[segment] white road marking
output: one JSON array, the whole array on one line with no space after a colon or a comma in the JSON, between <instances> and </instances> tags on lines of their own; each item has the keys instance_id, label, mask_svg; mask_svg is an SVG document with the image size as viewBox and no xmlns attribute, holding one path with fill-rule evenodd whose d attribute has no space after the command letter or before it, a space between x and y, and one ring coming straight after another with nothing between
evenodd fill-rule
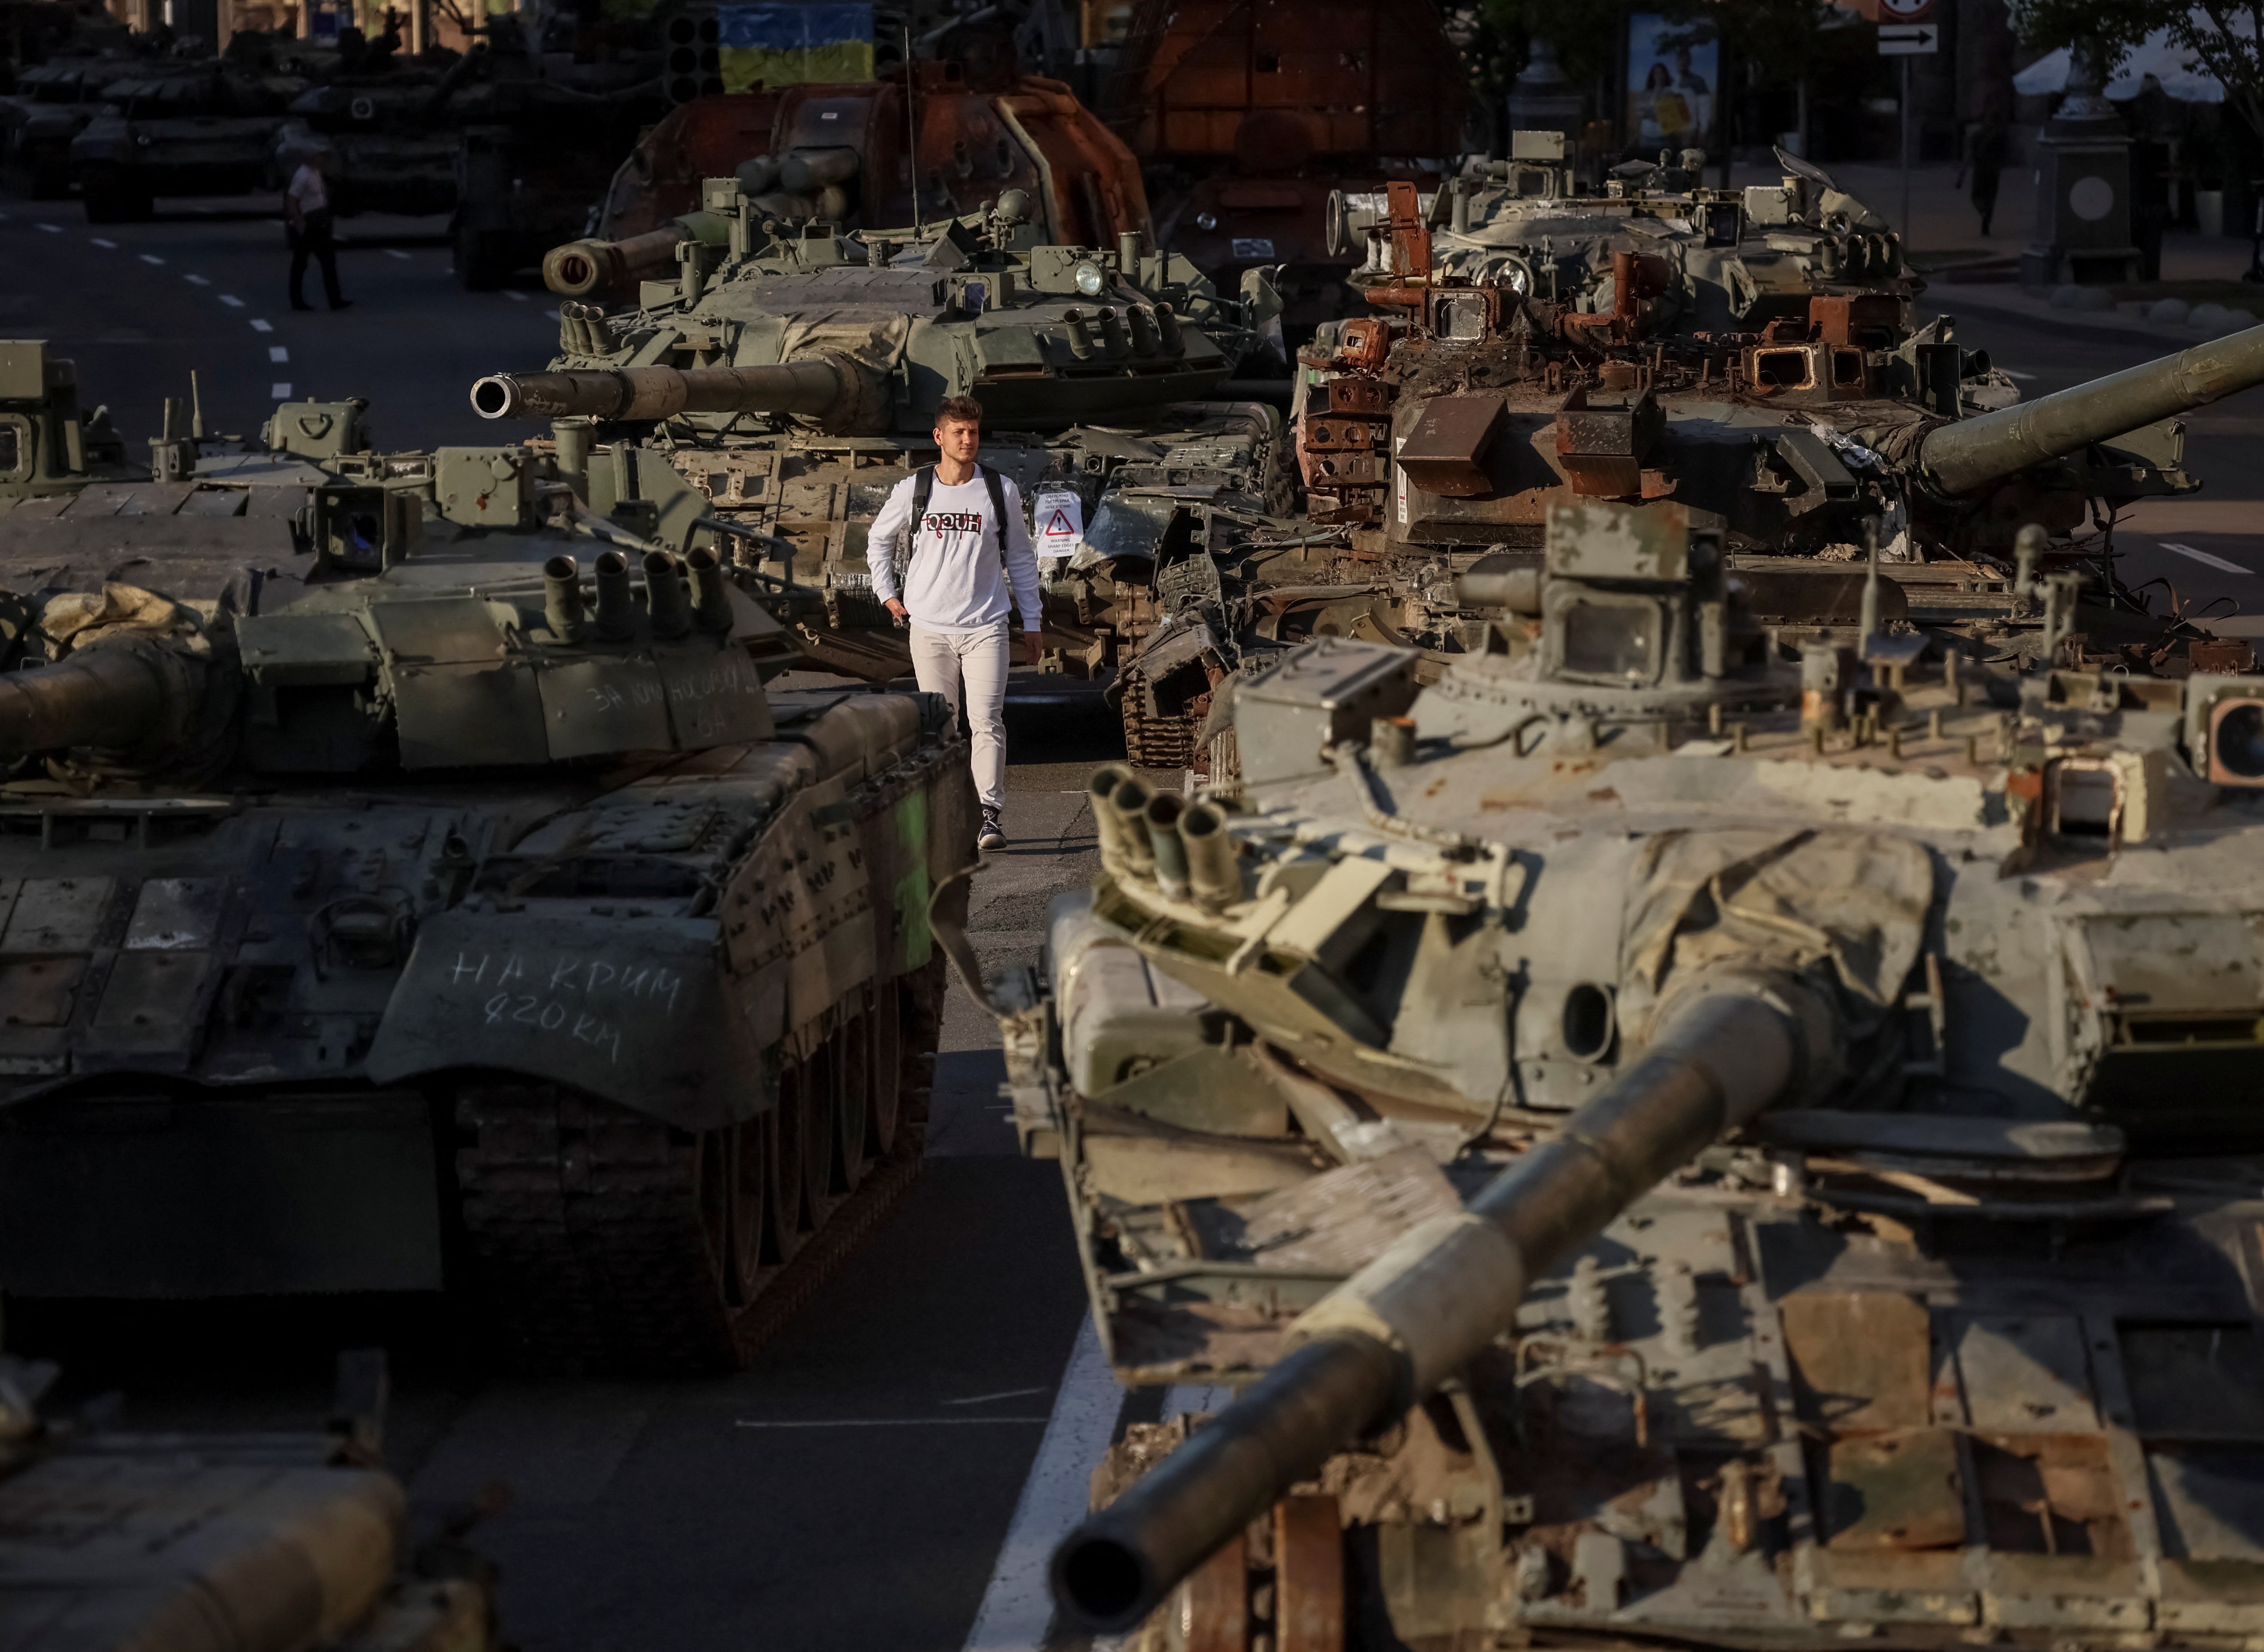
<instances>
[{"instance_id":1,"label":"white road marking","mask_svg":"<svg viewBox=\"0 0 2264 1652\"><path fill-rule=\"evenodd\" d=\"M743 1429L765 1430L845 1428L1013 1424L1040 1425L1050 1423L1049 1417L970 1417L795 1420L735 1419L735 1426Z\"/></svg>"},{"instance_id":2,"label":"white road marking","mask_svg":"<svg viewBox=\"0 0 2264 1652\"><path fill-rule=\"evenodd\" d=\"M525 294L516 291L505 289L502 294L511 301L523 303L528 301Z\"/></svg>"},{"instance_id":3,"label":"white road marking","mask_svg":"<svg viewBox=\"0 0 2264 1652\"><path fill-rule=\"evenodd\" d=\"M115 250L118 245L115 242L101 237L90 237L92 245L107 250Z\"/></svg>"},{"instance_id":4,"label":"white road marking","mask_svg":"<svg viewBox=\"0 0 2264 1652\"><path fill-rule=\"evenodd\" d=\"M1234 1400L1237 1392L1230 1386L1174 1385L1167 1390L1161 1420L1169 1422L1186 1415L1216 1414Z\"/></svg>"},{"instance_id":5,"label":"white road marking","mask_svg":"<svg viewBox=\"0 0 2264 1652\"><path fill-rule=\"evenodd\" d=\"M222 293L218 295L221 302L233 308L240 309L245 308L244 301L233 295Z\"/></svg>"},{"instance_id":6,"label":"white road marking","mask_svg":"<svg viewBox=\"0 0 2264 1652\"><path fill-rule=\"evenodd\" d=\"M268 356L272 364L281 364L287 363L289 359L289 352L287 347L280 345L269 346Z\"/></svg>"},{"instance_id":7,"label":"white road marking","mask_svg":"<svg viewBox=\"0 0 2264 1652\"><path fill-rule=\"evenodd\" d=\"M1006 1399L1027 1397L1044 1394L1049 1391L1041 1387L1035 1387L941 1401L943 1404L959 1406L983 1404Z\"/></svg>"},{"instance_id":8,"label":"white road marking","mask_svg":"<svg viewBox=\"0 0 2264 1652\"><path fill-rule=\"evenodd\" d=\"M553 309L543 312L545 318L556 322L560 318L558 310Z\"/></svg>"},{"instance_id":9,"label":"white road marking","mask_svg":"<svg viewBox=\"0 0 2264 1652\"><path fill-rule=\"evenodd\" d=\"M163 266L166 261L162 257L153 255L145 253L138 255L142 262L155 266Z\"/></svg>"},{"instance_id":10,"label":"white road marking","mask_svg":"<svg viewBox=\"0 0 2264 1652\"><path fill-rule=\"evenodd\" d=\"M408 252L395 249L387 249L388 256L398 260L408 261L411 255Z\"/></svg>"},{"instance_id":11,"label":"white road marking","mask_svg":"<svg viewBox=\"0 0 2264 1652\"><path fill-rule=\"evenodd\" d=\"M263 319L251 319L249 324L256 331L262 333L269 333L272 331L272 323Z\"/></svg>"},{"instance_id":12,"label":"white road marking","mask_svg":"<svg viewBox=\"0 0 2264 1652\"><path fill-rule=\"evenodd\" d=\"M1054 1615L1048 1569L1053 1548L1087 1513L1090 1474L1109 1446L1124 1399L1102 1352L1099 1337L1089 1315L1083 1319L1062 1380L1052 1416L1023 1489L980 1608L965 1644L965 1652L1035 1652L1043 1643Z\"/></svg>"},{"instance_id":13,"label":"white road marking","mask_svg":"<svg viewBox=\"0 0 2264 1652\"><path fill-rule=\"evenodd\" d=\"M2006 369L2007 375L2017 380L2028 381L2034 380L2036 377L2035 373L2010 369Z\"/></svg>"},{"instance_id":14,"label":"white road marking","mask_svg":"<svg viewBox=\"0 0 2264 1652\"><path fill-rule=\"evenodd\" d=\"M2158 541L2161 548L2181 554L2205 565L2225 572L2253 576L2253 570L2183 543L2165 540Z\"/></svg>"},{"instance_id":15,"label":"white road marking","mask_svg":"<svg viewBox=\"0 0 2264 1652\"><path fill-rule=\"evenodd\" d=\"M37 228L43 231L50 233L62 233L62 227L53 222L42 221L37 221Z\"/></svg>"},{"instance_id":16,"label":"white road marking","mask_svg":"<svg viewBox=\"0 0 2264 1652\"><path fill-rule=\"evenodd\" d=\"M278 402L286 401L291 397L293 391L293 385L287 381L277 381L271 384L270 398Z\"/></svg>"},{"instance_id":17,"label":"white road marking","mask_svg":"<svg viewBox=\"0 0 2264 1652\"><path fill-rule=\"evenodd\" d=\"M200 275L192 273L185 275L184 279L190 284L200 286L209 286L208 279Z\"/></svg>"}]
</instances>

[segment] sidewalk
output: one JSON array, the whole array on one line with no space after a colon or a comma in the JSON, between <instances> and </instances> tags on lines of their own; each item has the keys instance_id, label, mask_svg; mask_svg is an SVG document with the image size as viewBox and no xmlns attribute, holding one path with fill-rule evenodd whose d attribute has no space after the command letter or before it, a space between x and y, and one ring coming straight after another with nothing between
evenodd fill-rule
<instances>
[{"instance_id":1,"label":"sidewalk","mask_svg":"<svg viewBox=\"0 0 2264 1652\"><path fill-rule=\"evenodd\" d=\"M2239 279L2250 263L2250 240L2172 228L2164 237L2161 282L2108 293L2103 308L2080 309L2051 304L2047 294L2025 292L2012 280L1956 280L1956 266L2014 259L2028 245L2035 220L2035 186L2031 170L2008 170L2003 177L1992 235L1984 237L1966 192L1955 188L1955 169L1944 163L1912 168L1907 252L1928 278L1927 304L1935 308L2003 311L2086 332L2190 344L2225 330L2152 322L2145 315L2156 298L2171 295L2264 314L2264 287L2243 286ZM1898 167L1872 163L1839 163L1825 166L1840 187L1893 223L1902 216L1903 181ZM1777 175L1769 166L1738 165L1731 177L1737 185L1773 182Z\"/></svg>"}]
</instances>

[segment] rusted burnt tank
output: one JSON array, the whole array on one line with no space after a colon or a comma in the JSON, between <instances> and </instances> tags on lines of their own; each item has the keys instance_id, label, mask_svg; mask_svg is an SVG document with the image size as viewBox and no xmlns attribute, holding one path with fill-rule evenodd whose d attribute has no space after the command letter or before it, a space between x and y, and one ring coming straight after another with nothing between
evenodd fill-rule
<instances>
[{"instance_id":1,"label":"rusted burnt tank","mask_svg":"<svg viewBox=\"0 0 2264 1652\"><path fill-rule=\"evenodd\" d=\"M1330 243L1327 206L1334 192L1376 192L1395 178L1436 187L1442 159L1466 151L1467 75L1431 0L1396 6L1379 0L1143 0L1134 11L1104 112L1149 172L1159 238L1224 286L1252 268L1274 269L1286 303L1282 322L1292 344L1304 342L1318 324L1361 312L1357 293L1347 284L1359 253Z\"/></svg>"},{"instance_id":2,"label":"rusted burnt tank","mask_svg":"<svg viewBox=\"0 0 2264 1652\"><path fill-rule=\"evenodd\" d=\"M650 451L620 455L642 508L591 515L553 455L512 447L372 454L346 434L354 409L300 404L278 413L275 451L207 459L176 483L181 543L135 563L140 586L115 583L113 540L70 512L10 511L0 540L8 670L1 673L0 1185L0 1275L16 1295L133 1298L456 1288L483 1292L509 1352L535 1368L713 1369L735 1365L903 1192L917 1168L940 988L927 918L931 893L972 859L973 797L962 746L927 696L771 693L765 680L795 657L780 627L699 544L681 556L649 537L676 474Z\"/></svg>"},{"instance_id":3,"label":"rusted burnt tank","mask_svg":"<svg viewBox=\"0 0 2264 1652\"><path fill-rule=\"evenodd\" d=\"M1411 651L1324 639L1291 652L1237 694L1244 797L1160 797L1121 768L1093 778L1103 868L1091 893L1057 904L1044 961L998 987L1017 1123L1032 1152L1059 1157L1101 1342L1125 1381L1238 1388L1216 1415L1135 1428L1095 1481L1100 1508L1055 1556L1055 1592L1070 1625L1164 1647L1381 1648L1613 1636L1696 1645L1939 1644L2032 1632L2069 1648L2221 1644L2262 1630L2258 1395L2264 1386L2253 1255L2264 1141L2250 1098L2263 1070L2264 677L1992 670L1930 659L1882 627L1781 664L1730 576L1721 540L1625 504L1593 501L1551 511L1535 626L1493 608L1489 641L1423 687ZM2073 582L2059 575L2039 595L2064 624Z\"/></svg>"},{"instance_id":4,"label":"rusted burnt tank","mask_svg":"<svg viewBox=\"0 0 2264 1652\"><path fill-rule=\"evenodd\" d=\"M737 175L761 212L783 221L823 220L851 231L981 213L1010 189L1023 192L1047 241L1103 248L1150 230L1149 204L1137 166L1125 145L1058 81L1011 71L969 78L957 61L915 62L910 120L903 76L853 84L811 84L700 98L679 105L640 139L608 188L595 237L561 245L544 258L544 279L553 291L571 298L634 298L636 281L675 275L674 241L647 241L700 211L703 180Z\"/></svg>"},{"instance_id":5,"label":"rusted burnt tank","mask_svg":"<svg viewBox=\"0 0 2264 1652\"><path fill-rule=\"evenodd\" d=\"M2041 611L2019 594L2013 536L2024 522L2048 529L2037 568L2081 573L2080 622L2057 636L2067 664L2173 671L2246 656L2184 620L2156 613L2117 577L2112 532L2090 530L2136 499L2199 488L2182 463L2183 414L2264 379L2264 331L2230 337L2028 405L1985 354L1960 345L1949 316L1912 328L1919 283L1902 265L1898 240L1865 208L1815 176L1731 193L1699 189L1691 168L1629 163L1601 198L1572 193L1556 134L1520 134L1535 152L1426 199L1411 185L1394 185L1381 212L1347 204L1343 221L1369 248L1365 288L1376 314L1335 326L1303 353L1293 418L1308 509L1301 531L1253 533L1264 557L1213 557L1216 589L1157 605L1169 620L1126 671L1161 706L1206 693L1304 636L1342 635L1419 648L1436 671L1486 633L1455 598L1454 576L1475 569L1533 574L1550 510L1566 501L1623 500L1720 537L1745 600L1783 634L1854 634L1869 534L1882 543L1886 620L1951 635L1980 658L2033 652L2043 641Z\"/></svg>"}]
</instances>

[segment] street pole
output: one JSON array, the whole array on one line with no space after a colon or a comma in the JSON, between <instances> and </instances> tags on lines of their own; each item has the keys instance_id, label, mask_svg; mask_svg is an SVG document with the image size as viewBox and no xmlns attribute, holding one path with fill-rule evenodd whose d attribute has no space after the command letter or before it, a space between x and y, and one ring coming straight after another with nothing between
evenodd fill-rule
<instances>
[{"instance_id":1,"label":"street pole","mask_svg":"<svg viewBox=\"0 0 2264 1652\"><path fill-rule=\"evenodd\" d=\"M1912 78L1910 56L1905 55L1901 58L1901 88L1898 108L1900 127L1902 184L1901 228L1905 257L1912 250L1915 240L1912 214Z\"/></svg>"}]
</instances>

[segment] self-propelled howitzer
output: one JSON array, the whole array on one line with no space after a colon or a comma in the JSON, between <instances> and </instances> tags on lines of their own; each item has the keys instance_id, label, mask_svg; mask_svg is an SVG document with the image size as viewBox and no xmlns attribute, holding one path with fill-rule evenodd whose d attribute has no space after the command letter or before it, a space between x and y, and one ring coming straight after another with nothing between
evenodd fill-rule
<instances>
[{"instance_id":1,"label":"self-propelled howitzer","mask_svg":"<svg viewBox=\"0 0 2264 1652\"><path fill-rule=\"evenodd\" d=\"M792 656L780 627L701 547L681 558L613 525L507 515L533 468L527 455L444 450L432 471L348 453L309 490L310 548L246 569L194 556L145 562L151 589L105 580L111 561L13 537L0 542L6 660L0 689L0 1272L19 1295L145 1298L457 1288L483 1293L508 1355L536 1368L712 1369L741 1362L818 1272L901 1194L919 1162L921 1076L934 1044L941 981L926 937L929 894L972 858L973 799L959 737L926 696L771 693L764 681Z\"/></svg>"},{"instance_id":2,"label":"self-propelled howitzer","mask_svg":"<svg viewBox=\"0 0 2264 1652\"><path fill-rule=\"evenodd\" d=\"M1239 801L1159 794L1121 768L1094 777L1103 870L1091 895L1057 905L1041 974L1009 972L999 995L1018 1128L1033 1152L1059 1156L1102 1344L1126 1382L1247 1388L1212 1419L1135 1425L1096 1478L1097 1514L1056 1556L1056 1598L1080 1627L1148 1626L1136 1646L1283 1644L1291 1628L1350 1650L1600 1632L1729 1648L1869 1632L1900 1643L2020 1623L2080 1648L2254 1633L2264 1533L2221 1514L2256 1495L2257 1338L2245 1225L2264 1215L2264 1137L2247 1099L2263 1069L2264 678L1986 670L1881 628L1780 663L1713 539L1625 504L1556 510L1532 599L1491 571L1465 582L1487 641L1426 687L1411 651L1322 639L1251 675L1233 701L1246 789Z\"/></svg>"},{"instance_id":3,"label":"self-propelled howitzer","mask_svg":"<svg viewBox=\"0 0 2264 1652\"><path fill-rule=\"evenodd\" d=\"M784 224L763 215L735 178L708 181L700 230L673 243L678 279L643 283L639 309L611 315L571 301L562 305L561 353L542 373L496 373L473 387L475 409L494 419L548 417L586 505L603 515L615 501L606 462L581 463L591 447L649 443L704 504L695 542L718 544L749 573L784 586L799 639L821 664L862 677L889 678L908 669L901 634L871 592L864 533L892 485L934 456L931 431L944 397L970 395L985 409L983 462L1017 482L1045 562L1047 682L1103 683L1157 617L1149 580L1157 562L1184 543L1289 509L1293 493L1278 412L1240 395L1230 375L1262 342L1279 302L1261 279L1223 299L1181 258L1147 252L1131 234L1107 250L1047 243L1028 221L1029 202L1011 190L990 212L851 241L824 221Z\"/></svg>"}]
</instances>

